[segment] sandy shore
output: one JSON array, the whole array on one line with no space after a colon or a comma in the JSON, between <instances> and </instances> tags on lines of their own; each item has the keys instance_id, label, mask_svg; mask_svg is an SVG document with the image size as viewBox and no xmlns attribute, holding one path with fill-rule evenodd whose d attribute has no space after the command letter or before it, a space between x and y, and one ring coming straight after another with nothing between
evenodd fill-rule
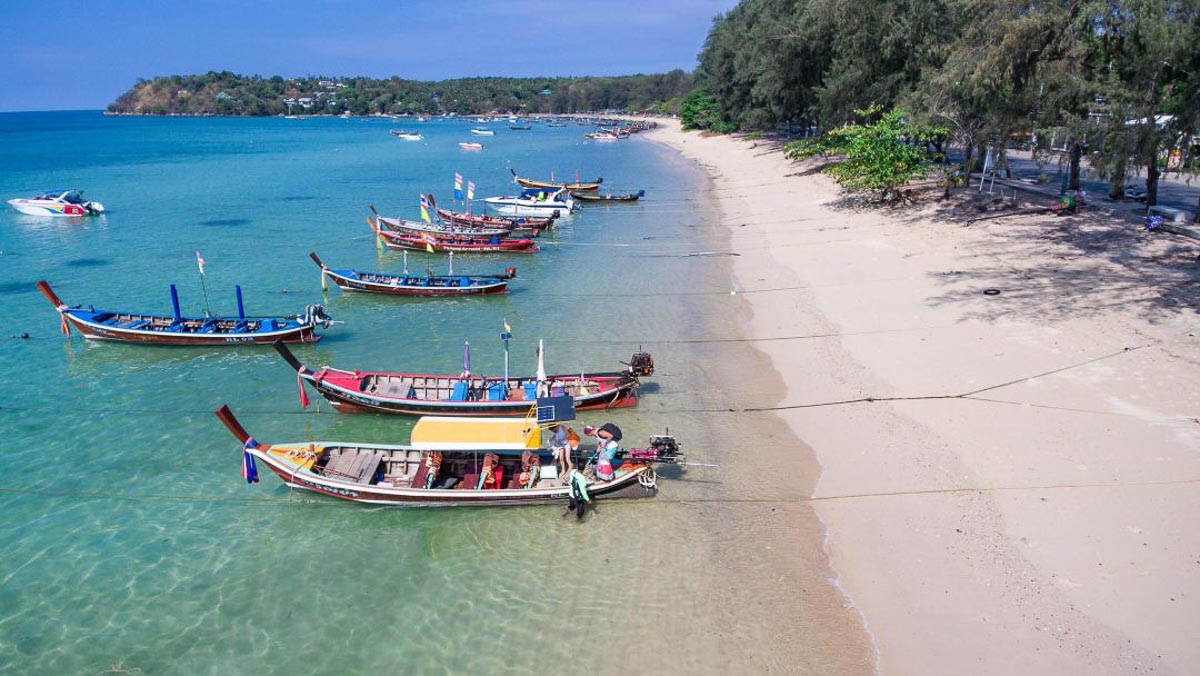
<instances>
[{"instance_id":1,"label":"sandy shore","mask_svg":"<svg viewBox=\"0 0 1200 676\"><path fill-rule=\"evenodd\" d=\"M865 636L878 652L878 670L886 674L1188 673L1200 662L1200 576L1200 366L1195 243L1079 219L1032 217L960 225L930 218L929 211L859 212L842 205L837 187L812 166L788 161L768 142L685 133L669 121L646 136L677 148L709 171L731 237L735 286L753 310L743 330L767 356L787 389L776 411L744 413L779 417L814 451L821 473L811 500L827 529L827 548L840 590L864 618Z\"/></svg>"}]
</instances>

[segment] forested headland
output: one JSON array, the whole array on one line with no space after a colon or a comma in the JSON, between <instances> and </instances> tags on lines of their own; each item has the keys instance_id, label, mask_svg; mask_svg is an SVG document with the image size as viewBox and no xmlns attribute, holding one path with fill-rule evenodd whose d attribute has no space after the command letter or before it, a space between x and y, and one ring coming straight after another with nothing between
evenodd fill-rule
<instances>
[{"instance_id":1,"label":"forested headland","mask_svg":"<svg viewBox=\"0 0 1200 676\"><path fill-rule=\"evenodd\" d=\"M1200 118L1200 0L1078 0L1051 2L1020 0L914 0L868 3L847 0L745 0L715 20L700 55L694 90L680 113L686 126L721 131L782 128L833 130L852 122L864 125L900 123L899 136L928 139L935 154L949 144L966 150L968 165L988 148L1026 147L1044 151L1057 146L1071 155L1071 182L1077 185L1080 159L1084 157L1112 183L1111 190L1119 196L1124 177L1136 166L1146 173L1149 204L1154 204L1158 175L1169 166L1195 169ZM793 152L803 154L820 149L798 143Z\"/></svg>"},{"instance_id":2,"label":"forested headland","mask_svg":"<svg viewBox=\"0 0 1200 676\"><path fill-rule=\"evenodd\" d=\"M678 69L664 74L609 77L547 78L464 78L433 82L397 78L335 77L313 76L298 78L247 76L226 72L211 72L201 75L172 75L140 80L106 108L111 114L261 116L288 114L333 115L348 113L352 115L423 113L471 115L497 112L523 114L569 113L606 110L674 112L692 88L692 76Z\"/></svg>"}]
</instances>

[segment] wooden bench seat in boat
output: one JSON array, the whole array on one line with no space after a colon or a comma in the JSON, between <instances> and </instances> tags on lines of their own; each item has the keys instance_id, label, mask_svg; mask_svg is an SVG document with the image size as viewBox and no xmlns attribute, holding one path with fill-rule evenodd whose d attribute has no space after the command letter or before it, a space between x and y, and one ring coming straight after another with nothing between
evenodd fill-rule
<instances>
[{"instance_id":1,"label":"wooden bench seat in boat","mask_svg":"<svg viewBox=\"0 0 1200 676\"><path fill-rule=\"evenodd\" d=\"M117 328L134 330L142 328L151 323L149 320L141 319L132 319L116 325Z\"/></svg>"}]
</instances>

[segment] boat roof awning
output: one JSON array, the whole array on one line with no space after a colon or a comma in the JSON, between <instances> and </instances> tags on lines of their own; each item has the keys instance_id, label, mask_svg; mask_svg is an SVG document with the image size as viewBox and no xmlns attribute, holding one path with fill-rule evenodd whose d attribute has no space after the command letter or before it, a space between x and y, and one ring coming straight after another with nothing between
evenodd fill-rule
<instances>
[{"instance_id":1,"label":"boat roof awning","mask_svg":"<svg viewBox=\"0 0 1200 676\"><path fill-rule=\"evenodd\" d=\"M540 430L535 421L523 418L455 417L427 416L419 419L413 428L411 435L411 446L432 450L513 450L536 449L541 445Z\"/></svg>"}]
</instances>

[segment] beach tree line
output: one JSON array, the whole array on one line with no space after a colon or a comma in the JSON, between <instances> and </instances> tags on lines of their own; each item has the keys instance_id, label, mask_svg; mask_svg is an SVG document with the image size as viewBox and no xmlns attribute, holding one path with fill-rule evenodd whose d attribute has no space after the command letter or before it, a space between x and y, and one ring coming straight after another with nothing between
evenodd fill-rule
<instances>
[{"instance_id":1,"label":"beach tree line","mask_svg":"<svg viewBox=\"0 0 1200 676\"><path fill-rule=\"evenodd\" d=\"M394 78L380 79L361 77L338 78L317 76L298 78L248 76L225 72L211 72L201 75L173 75L140 80L108 106L108 112L116 114L256 116L290 114L349 114L354 115L418 113L471 115L492 113L525 114L571 113L607 110L677 112L685 96L693 89L692 76L679 69L663 74L606 77L528 78L465 78L433 82Z\"/></svg>"},{"instance_id":2,"label":"beach tree line","mask_svg":"<svg viewBox=\"0 0 1200 676\"><path fill-rule=\"evenodd\" d=\"M1083 158L1110 182L1110 195L1121 197L1127 176L1137 169L1145 175L1148 204L1156 203L1158 178L1166 168L1196 171L1200 158L1200 0L905 0L900 2L864 3L851 0L743 0L736 8L716 18L701 52L695 79L705 98L702 113L684 122L699 128L780 129L806 134L862 121L861 110L901 111L912 128L943 129L967 166L977 167L989 147L1000 152L1019 146L1045 155L1057 151L1067 159L1070 188L1077 189Z\"/></svg>"}]
</instances>

